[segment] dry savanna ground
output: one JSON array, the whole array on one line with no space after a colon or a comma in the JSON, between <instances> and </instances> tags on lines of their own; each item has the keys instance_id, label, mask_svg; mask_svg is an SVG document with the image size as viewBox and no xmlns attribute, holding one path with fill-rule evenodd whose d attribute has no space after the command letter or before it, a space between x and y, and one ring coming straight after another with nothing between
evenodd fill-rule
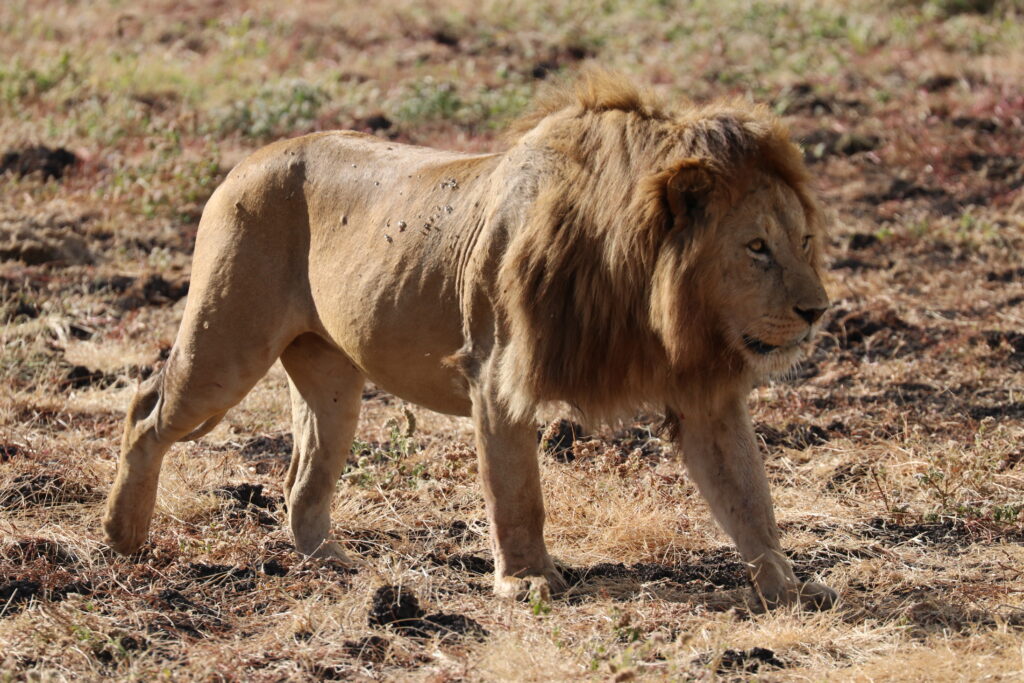
<instances>
[{"instance_id":1,"label":"dry savanna ground","mask_svg":"<svg viewBox=\"0 0 1024 683\"><path fill-rule=\"evenodd\" d=\"M879 0L874 2L476 1L378 3L162 0L4 0L0 13L0 679L413 680L700 679L759 677L764 680L1020 680L1024 675L1024 254L1024 5L1015 0ZM281 485L291 446L284 373L277 366L214 432L197 443L177 445L167 456L151 540L136 557L116 557L102 543L98 517L115 465L122 412L138 378L158 368L170 347L188 288L190 256L202 204L234 163L266 141L319 129L354 128L399 141L469 150L500 150L502 129L546 80L563 77L588 60L620 70L669 99L743 96L770 103L799 137L833 222L828 262L835 305L816 350L790 379L760 386L751 397L785 541L801 575L830 583L843 597L833 612L751 614L729 596L744 585L743 567L649 416L567 440L557 424L541 446L550 546L574 587L552 603L510 604L489 595L491 561L468 421L431 414L368 385L356 442L333 509L335 533L368 564L355 572L297 557L283 527ZM378 590L387 585L403 594L399 606Z\"/></svg>"}]
</instances>

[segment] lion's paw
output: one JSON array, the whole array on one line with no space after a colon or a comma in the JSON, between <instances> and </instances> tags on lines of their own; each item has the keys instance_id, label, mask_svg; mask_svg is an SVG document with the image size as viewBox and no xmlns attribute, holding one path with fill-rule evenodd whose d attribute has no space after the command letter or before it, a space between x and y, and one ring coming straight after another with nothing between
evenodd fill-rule
<instances>
[{"instance_id":1,"label":"lion's paw","mask_svg":"<svg viewBox=\"0 0 1024 683\"><path fill-rule=\"evenodd\" d=\"M332 541L325 541L309 556L313 558L338 564L348 568L356 569L365 567L366 563L362 559L352 557L346 553L339 543Z\"/></svg>"},{"instance_id":2,"label":"lion's paw","mask_svg":"<svg viewBox=\"0 0 1024 683\"><path fill-rule=\"evenodd\" d=\"M521 577L515 576L503 576L495 578L494 593L499 597L522 601L532 602L536 601L549 602L553 596L564 592L568 587L566 581L555 568L546 569L542 574L526 575Z\"/></svg>"},{"instance_id":3,"label":"lion's paw","mask_svg":"<svg viewBox=\"0 0 1024 683\"><path fill-rule=\"evenodd\" d=\"M807 582L802 584L799 593L800 604L804 609L816 611L823 611L831 609L835 606L838 600L838 593L834 590L826 585L814 582Z\"/></svg>"},{"instance_id":4,"label":"lion's paw","mask_svg":"<svg viewBox=\"0 0 1024 683\"><path fill-rule=\"evenodd\" d=\"M838 594L832 589L822 584L813 582L801 583L798 589L790 589L783 594L772 597L762 594L756 589L749 592L747 599L747 606L751 611L759 613L767 609L773 609L784 606L797 605L806 610L813 611L825 611L833 608L838 600Z\"/></svg>"},{"instance_id":5,"label":"lion's paw","mask_svg":"<svg viewBox=\"0 0 1024 683\"><path fill-rule=\"evenodd\" d=\"M146 541L148 536L148 525L142 525L126 523L114 516L109 515L104 518L103 523L107 544L116 552L123 555L129 555L138 551Z\"/></svg>"}]
</instances>

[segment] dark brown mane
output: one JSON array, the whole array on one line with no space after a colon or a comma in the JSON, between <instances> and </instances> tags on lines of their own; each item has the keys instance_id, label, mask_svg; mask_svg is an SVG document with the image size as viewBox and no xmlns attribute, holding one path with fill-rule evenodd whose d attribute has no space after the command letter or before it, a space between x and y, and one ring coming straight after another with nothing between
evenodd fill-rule
<instances>
[{"instance_id":1,"label":"dark brown mane","mask_svg":"<svg viewBox=\"0 0 1024 683\"><path fill-rule=\"evenodd\" d=\"M554 169L544 178L525 224L514 233L501 266L498 283L511 339L502 362L503 392L513 410L523 415L540 401L567 401L592 418L609 417L651 402L664 404L682 372L730 372L737 364L715 337L714 302L707 300L701 283L707 268L706 225L691 225L686 248L672 249L666 184L681 165L699 161L714 178L714 204L721 211L741 198L753 173L761 170L790 186L801 200L810 225L821 224L800 153L780 121L765 107L738 100L701 106L686 104L674 112L618 75L591 70L572 86L549 91L513 127L514 143L554 153Z\"/></svg>"}]
</instances>

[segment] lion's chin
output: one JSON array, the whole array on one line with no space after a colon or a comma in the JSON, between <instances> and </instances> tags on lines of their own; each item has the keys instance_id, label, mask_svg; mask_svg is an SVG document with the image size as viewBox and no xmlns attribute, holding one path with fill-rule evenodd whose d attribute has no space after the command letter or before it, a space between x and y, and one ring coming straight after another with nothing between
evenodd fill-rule
<instances>
[{"instance_id":1,"label":"lion's chin","mask_svg":"<svg viewBox=\"0 0 1024 683\"><path fill-rule=\"evenodd\" d=\"M742 354L746 359L749 366L754 372L762 376L778 376L786 373L803 358L806 336L781 345L771 344L756 338L744 335L741 340L741 346Z\"/></svg>"}]
</instances>

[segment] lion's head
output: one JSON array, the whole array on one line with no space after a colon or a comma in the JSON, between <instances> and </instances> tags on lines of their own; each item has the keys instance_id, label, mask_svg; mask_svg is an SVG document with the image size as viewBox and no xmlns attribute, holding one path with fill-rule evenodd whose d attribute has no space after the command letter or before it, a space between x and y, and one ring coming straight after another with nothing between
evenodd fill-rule
<instances>
[{"instance_id":1,"label":"lion's head","mask_svg":"<svg viewBox=\"0 0 1024 683\"><path fill-rule=\"evenodd\" d=\"M820 273L822 226L815 209L800 187L794 187L776 172L751 165L740 173L716 170L716 159L698 157L682 161L665 185L673 223L660 250L659 266L655 271L655 297L651 320L677 368L712 354L730 358L733 369L744 368L755 376L783 372L793 365L828 304ZM718 348L690 356L692 329L696 323L704 326ZM679 318L680 313L699 304L702 308L697 315Z\"/></svg>"},{"instance_id":2,"label":"lion's head","mask_svg":"<svg viewBox=\"0 0 1024 683\"><path fill-rule=\"evenodd\" d=\"M518 146L556 160L530 209L526 224L513 235L498 275L508 327L508 350L502 360L504 392L513 408L524 412L541 401L566 401L592 417L605 417L654 403L676 403L680 393L746 386L764 375L786 371L796 360L828 303L820 272L824 225L810 190L802 157L783 126L767 109L739 101L669 112L615 76L591 72L574 89L548 99L520 127Z\"/></svg>"}]
</instances>

